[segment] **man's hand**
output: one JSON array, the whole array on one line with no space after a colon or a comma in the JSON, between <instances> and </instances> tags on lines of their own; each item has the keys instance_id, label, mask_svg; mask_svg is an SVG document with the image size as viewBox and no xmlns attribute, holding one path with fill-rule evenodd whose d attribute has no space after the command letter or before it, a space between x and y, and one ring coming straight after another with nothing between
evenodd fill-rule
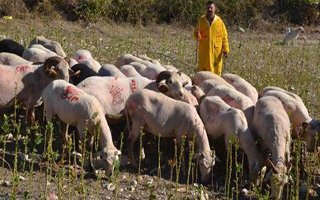
<instances>
[{"instance_id":1,"label":"man's hand","mask_svg":"<svg viewBox=\"0 0 320 200\"><path fill-rule=\"evenodd\" d=\"M200 31L197 31L196 37L199 41L201 39L201 35Z\"/></svg>"},{"instance_id":2,"label":"man's hand","mask_svg":"<svg viewBox=\"0 0 320 200\"><path fill-rule=\"evenodd\" d=\"M228 56L228 53L227 52L223 52L224 59L225 58L229 57Z\"/></svg>"}]
</instances>

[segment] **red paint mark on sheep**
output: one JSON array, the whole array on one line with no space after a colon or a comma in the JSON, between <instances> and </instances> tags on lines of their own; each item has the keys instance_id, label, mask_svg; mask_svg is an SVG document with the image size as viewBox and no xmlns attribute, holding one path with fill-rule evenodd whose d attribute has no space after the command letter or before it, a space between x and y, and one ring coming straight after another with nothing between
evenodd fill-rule
<instances>
[{"instance_id":1,"label":"red paint mark on sheep","mask_svg":"<svg viewBox=\"0 0 320 200\"><path fill-rule=\"evenodd\" d=\"M20 65L16 67L16 72L18 72L23 73L27 71L29 67L28 65Z\"/></svg>"},{"instance_id":2,"label":"red paint mark on sheep","mask_svg":"<svg viewBox=\"0 0 320 200\"><path fill-rule=\"evenodd\" d=\"M132 78L130 85L131 92L134 92L138 90L137 81L133 79Z\"/></svg>"},{"instance_id":3,"label":"red paint mark on sheep","mask_svg":"<svg viewBox=\"0 0 320 200\"><path fill-rule=\"evenodd\" d=\"M81 91L75 87L71 86L67 86L65 90L64 89L64 93L61 96L62 99L65 99L71 102L75 102L79 100L79 97L81 93L82 95L82 91Z\"/></svg>"},{"instance_id":4,"label":"red paint mark on sheep","mask_svg":"<svg viewBox=\"0 0 320 200\"><path fill-rule=\"evenodd\" d=\"M235 100L233 98L229 96L226 96L221 99L228 104L233 101Z\"/></svg>"},{"instance_id":5,"label":"red paint mark on sheep","mask_svg":"<svg viewBox=\"0 0 320 200\"><path fill-rule=\"evenodd\" d=\"M124 99L122 97L123 88L120 88L120 87L116 85L112 85L109 91L109 92L112 96L112 104L115 105L119 104L124 102Z\"/></svg>"}]
</instances>

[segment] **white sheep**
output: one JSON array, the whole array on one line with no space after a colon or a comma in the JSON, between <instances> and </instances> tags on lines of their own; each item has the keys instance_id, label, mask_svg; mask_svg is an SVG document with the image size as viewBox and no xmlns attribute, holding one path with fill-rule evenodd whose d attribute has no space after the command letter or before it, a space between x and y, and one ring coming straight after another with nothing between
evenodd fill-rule
<instances>
[{"instance_id":1,"label":"white sheep","mask_svg":"<svg viewBox=\"0 0 320 200\"><path fill-rule=\"evenodd\" d=\"M41 104L41 95L45 87L51 82L56 79L63 79L69 82L69 71L72 72L68 65L66 61L59 57L50 57L43 64L39 66L26 64L14 66L0 65L0 109L6 106L12 105L15 101L15 99L26 107L26 118L28 123L33 123L35 119L34 112L35 107Z\"/></svg>"},{"instance_id":2,"label":"white sheep","mask_svg":"<svg viewBox=\"0 0 320 200\"><path fill-rule=\"evenodd\" d=\"M234 87L230 85L230 84L221 77L220 76L209 71L200 71L196 73L192 78L192 83L195 85L200 86L205 80L212 79L222 84L229 85L232 87Z\"/></svg>"},{"instance_id":3,"label":"white sheep","mask_svg":"<svg viewBox=\"0 0 320 200\"><path fill-rule=\"evenodd\" d=\"M227 73L225 73L221 75L221 77L234 87L237 90L250 98L254 104L257 102L258 98L258 93L255 87L254 87L247 81L243 78L235 74Z\"/></svg>"},{"instance_id":4,"label":"white sheep","mask_svg":"<svg viewBox=\"0 0 320 200\"><path fill-rule=\"evenodd\" d=\"M65 56L66 58L66 54L59 43L55 41L48 39L41 35L42 36L38 36L31 41L28 48L30 48L30 46L35 44L39 44L50 50L54 52L58 55L64 58Z\"/></svg>"},{"instance_id":5,"label":"white sheep","mask_svg":"<svg viewBox=\"0 0 320 200\"><path fill-rule=\"evenodd\" d=\"M80 138L84 141L85 131L88 130L88 140L90 147L90 164L91 170L94 170L92 162L92 152L94 140L94 136L100 133L100 146L102 150L102 157L106 162L105 170L107 177L112 172L116 160L118 160L121 153L113 144L112 137L109 127L104 115L102 107L98 100L93 96L87 94L83 91L75 86L63 80L54 80L45 89L42 95L44 104L45 114L47 121L51 121L55 114L63 122L77 127ZM62 136L64 143L63 153L64 151L67 139L67 131L64 131Z\"/></svg>"},{"instance_id":6,"label":"white sheep","mask_svg":"<svg viewBox=\"0 0 320 200\"><path fill-rule=\"evenodd\" d=\"M17 55L12 53L2 52L0 54L0 64L6 65L17 66L15 65L26 64L32 64L32 62L25 59Z\"/></svg>"},{"instance_id":7,"label":"white sheep","mask_svg":"<svg viewBox=\"0 0 320 200\"><path fill-rule=\"evenodd\" d=\"M145 88L156 91L159 91L173 98L180 99L185 99L184 95L185 91L184 86L178 73L173 73L168 71L164 71L160 73L155 81L153 81L144 77L132 77L124 78L106 77L102 77L96 76L87 78L78 84L77 86L86 92L96 97L102 105L104 110L104 114L112 116L118 116L124 108L125 103L130 94L141 89Z\"/></svg>"},{"instance_id":8,"label":"white sheep","mask_svg":"<svg viewBox=\"0 0 320 200\"><path fill-rule=\"evenodd\" d=\"M122 73L128 77L133 77L137 76L141 77L141 74L138 72L137 71L132 65L128 64L124 65L123 65L119 67L119 69Z\"/></svg>"},{"instance_id":9,"label":"white sheep","mask_svg":"<svg viewBox=\"0 0 320 200\"><path fill-rule=\"evenodd\" d=\"M212 139L217 139L224 136L225 144L226 148L228 148L229 140L234 136L238 139L241 149L247 154L249 170L250 178L255 184L258 179L258 175L262 166L262 156L257 147L253 136L248 126L246 118L244 114L241 110L231 107L223 101L220 97L216 96L202 96L199 107L200 107L199 112L202 120L206 128L208 134Z\"/></svg>"},{"instance_id":10,"label":"white sheep","mask_svg":"<svg viewBox=\"0 0 320 200\"><path fill-rule=\"evenodd\" d=\"M263 96L273 96L279 99L282 103L285 109L289 116L292 125L293 131L296 135L304 137L307 143L307 151L311 151L315 150L316 142L316 137L320 130L320 121L312 118L309 114L307 109L302 100L299 96L295 94L278 87L266 87L259 93ZM304 131L307 134L303 134Z\"/></svg>"},{"instance_id":11,"label":"white sheep","mask_svg":"<svg viewBox=\"0 0 320 200\"><path fill-rule=\"evenodd\" d=\"M86 50L78 50L74 53L73 58L79 63L83 63L87 65L91 68L96 72L98 73L100 68L101 68L101 64L98 61L94 59L90 51Z\"/></svg>"},{"instance_id":12,"label":"white sheep","mask_svg":"<svg viewBox=\"0 0 320 200\"><path fill-rule=\"evenodd\" d=\"M264 149L268 149L271 153L272 161L271 166L273 166L272 174L271 179L271 197L278 199L281 199L281 197L284 186L288 181L288 176L287 174L288 170L287 165L290 161L290 146L291 142L290 129L290 121L288 116L280 100L275 97L271 96L266 96L259 99L256 106L252 123L253 123L254 130L258 135L261 140L261 144Z\"/></svg>"},{"instance_id":13,"label":"white sheep","mask_svg":"<svg viewBox=\"0 0 320 200\"><path fill-rule=\"evenodd\" d=\"M181 144L184 135L187 140L193 140L195 137L196 151L198 156L200 156L199 161L199 165L201 176L201 181L207 182L209 178L209 174L214 163L214 159L209 144L208 137L203 124L196 110L192 105L172 99L162 94L149 90L143 89L130 95L125 106L125 112L127 116L129 135L129 154L132 164L136 167L136 162L133 150L135 141L137 140L140 134L141 128L143 128L151 134L165 138L170 137L176 138L178 144Z\"/></svg>"},{"instance_id":14,"label":"white sheep","mask_svg":"<svg viewBox=\"0 0 320 200\"><path fill-rule=\"evenodd\" d=\"M22 57L23 58L29 61L38 63L39 62L46 62L44 61L50 57L57 56L58 56L56 53L50 50L43 47L42 49L41 46L42 45L32 45L32 46L24 51Z\"/></svg>"},{"instance_id":15,"label":"white sheep","mask_svg":"<svg viewBox=\"0 0 320 200\"><path fill-rule=\"evenodd\" d=\"M250 128L252 127L251 126L253 115L255 105L250 98L235 89L222 84L217 84L216 86L211 88L206 94L206 96L218 96L223 100L229 105L232 107L239 109L243 111L247 119ZM203 82L204 86L207 82L211 82L215 80L207 80ZM194 90L199 90L203 89L196 86L194 86ZM195 95L198 93L202 94L200 93L202 92L196 92L194 91L193 94ZM199 99L199 95L195 96Z\"/></svg>"}]
</instances>

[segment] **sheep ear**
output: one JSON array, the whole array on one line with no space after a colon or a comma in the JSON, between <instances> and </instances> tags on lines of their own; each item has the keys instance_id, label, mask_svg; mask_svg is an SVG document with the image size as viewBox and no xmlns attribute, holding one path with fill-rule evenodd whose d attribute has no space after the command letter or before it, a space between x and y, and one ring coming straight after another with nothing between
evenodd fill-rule
<instances>
[{"instance_id":1,"label":"sheep ear","mask_svg":"<svg viewBox=\"0 0 320 200\"><path fill-rule=\"evenodd\" d=\"M73 76L75 73L71 68L68 68L69 76ZM80 70L79 69L79 71L80 71Z\"/></svg>"},{"instance_id":2,"label":"sheep ear","mask_svg":"<svg viewBox=\"0 0 320 200\"><path fill-rule=\"evenodd\" d=\"M72 72L74 73L70 73L69 71L69 74L70 78L76 76L80 75L81 74L81 70L77 70L76 72L73 72L73 69Z\"/></svg>"},{"instance_id":3,"label":"sheep ear","mask_svg":"<svg viewBox=\"0 0 320 200\"><path fill-rule=\"evenodd\" d=\"M45 73L51 78L55 78L57 75L58 74L56 70L55 66L50 66L52 67L49 67L45 69Z\"/></svg>"},{"instance_id":4,"label":"sheep ear","mask_svg":"<svg viewBox=\"0 0 320 200\"><path fill-rule=\"evenodd\" d=\"M182 84L183 86L184 88L187 84L188 86L188 82L186 81Z\"/></svg>"},{"instance_id":5,"label":"sheep ear","mask_svg":"<svg viewBox=\"0 0 320 200\"><path fill-rule=\"evenodd\" d=\"M158 88L161 93L165 93L168 92L169 89L167 83L166 85L165 80L163 80L159 82L157 86Z\"/></svg>"}]
</instances>

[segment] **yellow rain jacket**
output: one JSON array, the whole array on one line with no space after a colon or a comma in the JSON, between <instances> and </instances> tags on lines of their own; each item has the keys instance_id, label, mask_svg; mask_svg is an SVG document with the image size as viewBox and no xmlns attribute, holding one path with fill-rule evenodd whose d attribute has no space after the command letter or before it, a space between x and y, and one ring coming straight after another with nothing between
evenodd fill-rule
<instances>
[{"instance_id":1,"label":"yellow rain jacket","mask_svg":"<svg viewBox=\"0 0 320 200\"><path fill-rule=\"evenodd\" d=\"M198 34L198 71L210 71L216 74L221 75L222 71L222 60L223 52L229 53L229 48L227 31L224 23L220 17L216 15L215 16L213 21L210 25L205 14L199 20L194 32L194 36L196 39Z\"/></svg>"}]
</instances>

